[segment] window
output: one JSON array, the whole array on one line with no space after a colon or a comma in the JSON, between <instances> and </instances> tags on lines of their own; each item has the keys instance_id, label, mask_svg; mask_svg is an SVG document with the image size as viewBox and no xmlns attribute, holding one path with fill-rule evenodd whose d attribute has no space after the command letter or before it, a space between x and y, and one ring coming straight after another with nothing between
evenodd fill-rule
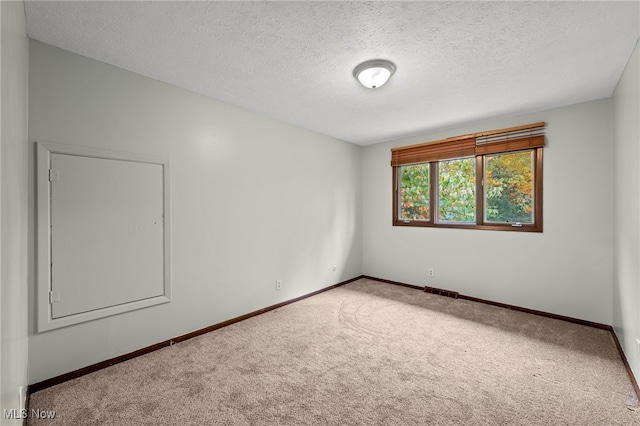
<instances>
[{"instance_id":1,"label":"window","mask_svg":"<svg viewBox=\"0 0 640 426\"><path fill-rule=\"evenodd\" d=\"M485 221L495 223L515 223L534 224L533 205L533 151L528 151L514 153L490 155L484 157L484 189Z\"/></svg>"},{"instance_id":2,"label":"window","mask_svg":"<svg viewBox=\"0 0 640 426\"><path fill-rule=\"evenodd\" d=\"M438 217L441 222L460 223L474 223L476 220L475 204L476 188L476 181L475 158L464 158L460 159L445 160L438 162Z\"/></svg>"},{"instance_id":3,"label":"window","mask_svg":"<svg viewBox=\"0 0 640 426\"><path fill-rule=\"evenodd\" d=\"M401 199L399 213L402 220L430 220L430 214L429 202L430 198L430 184L429 163L414 165L400 167L401 191L400 195Z\"/></svg>"},{"instance_id":4,"label":"window","mask_svg":"<svg viewBox=\"0 0 640 426\"><path fill-rule=\"evenodd\" d=\"M445 227L536 232L542 232L542 152L544 145L544 122L528 125L474 134L428 143L392 149L393 190L393 225L400 226Z\"/></svg>"}]
</instances>

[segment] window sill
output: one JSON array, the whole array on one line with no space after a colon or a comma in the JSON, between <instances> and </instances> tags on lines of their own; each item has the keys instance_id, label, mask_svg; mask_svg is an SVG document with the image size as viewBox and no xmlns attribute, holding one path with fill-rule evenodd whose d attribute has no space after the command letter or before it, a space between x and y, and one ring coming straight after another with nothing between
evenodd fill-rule
<instances>
[{"instance_id":1,"label":"window sill","mask_svg":"<svg viewBox=\"0 0 640 426\"><path fill-rule=\"evenodd\" d=\"M516 226L501 224L475 224L471 223L467 224L443 223L434 223L426 221L413 221L409 222L394 220L393 222L393 226L407 227L424 227L439 228L462 229L472 229L481 230L502 231L527 232L533 232L542 233L542 225L528 225Z\"/></svg>"}]
</instances>

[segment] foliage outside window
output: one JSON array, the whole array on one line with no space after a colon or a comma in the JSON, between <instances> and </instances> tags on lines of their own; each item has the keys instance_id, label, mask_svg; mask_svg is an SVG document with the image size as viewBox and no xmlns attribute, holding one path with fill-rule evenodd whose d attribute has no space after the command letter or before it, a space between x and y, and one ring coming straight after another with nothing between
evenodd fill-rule
<instances>
[{"instance_id":1,"label":"foliage outside window","mask_svg":"<svg viewBox=\"0 0 640 426\"><path fill-rule=\"evenodd\" d=\"M476 214L475 210L476 206L475 195L476 177L475 162L474 158L465 158L461 159L446 160L438 162L438 217L441 222L450 222L473 223L476 219Z\"/></svg>"},{"instance_id":2,"label":"foliage outside window","mask_svg":"<svg viewBox=\"0 0 640 426\"><path fill-rule=\"evenodd\" d=\"M400 213L402 220L430 220L430 214L429 203L430 195L430 186L429 163L424 164L405 166L400 168L401 182L401 209Z\"/></svg>"},{"instance_id":3,"label":"foliage outside window","mask_svg":"<svg viewBox=\"0 0 640 426\"><path fill-rule=\"evenodd\" d=\"M487 222L534 224L533 210L533 172L532 151L485 156L485 218Z\"/></svg>"},{"instance_id":4,"label":"foliage outside window","mask_svg":"<svg viewBox=\"0 0 640 426\"><path fill-rule=\"evenodd\" d=\"M464 136L430 143L392 149L392 159L394 194L393 204L394 208L393 224L397 226L423 226L542 232L542 150L544 145L543 123Z\"/></svg>"}]
</instances>

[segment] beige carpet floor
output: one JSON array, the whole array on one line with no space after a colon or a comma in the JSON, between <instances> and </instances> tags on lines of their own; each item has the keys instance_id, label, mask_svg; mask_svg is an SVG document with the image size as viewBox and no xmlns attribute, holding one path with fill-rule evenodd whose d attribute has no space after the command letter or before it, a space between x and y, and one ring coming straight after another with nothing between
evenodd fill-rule
<instances>
[{"instance_id":1,"label":"beige carpet floor","mask_svg":"<svg viewBox=\"0 0 640 426\"><path fill-rule=\"evenodd\" d=\"M55 419L29 419L29 425L425 425L583 425L640 424L637 399L610 332L478 303L428 294L417 290L363 279L216 331L183 342L30 395L30 409L56 410Z\"/></svg>"}]
</instances>

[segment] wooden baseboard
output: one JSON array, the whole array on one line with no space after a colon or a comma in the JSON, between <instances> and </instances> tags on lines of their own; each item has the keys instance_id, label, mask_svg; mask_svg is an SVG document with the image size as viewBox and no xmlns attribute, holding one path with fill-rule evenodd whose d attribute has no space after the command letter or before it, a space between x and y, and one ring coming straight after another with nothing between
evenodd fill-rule
<instances>
[{"instance_id":1,"label":"wooden baseboard","mask_svg":"<svg viewBox=\"0 0 640 426\"><path fill-rule=\"evenodd\" d=\"M612 326L608 325L575 318L546 312L508 304L483 299L459 294L458 298L508 309L545 317L577 324L592 327L609 331L612 335L614 341L638 398L640 401L640 388L626 357L622 347ZM410 284L364 275L363 278L420 290L424 290L424 287L422 287ZM454 293L456 293L450 290L444 290Z\"/></svg>"},{"instance_id":2,"label":"wooden baseboard","mask_svg":"<svg viewBox=\"0 0 640 426\"><path fill-rule=\"evenodd\" d=\"M363 275L362 279L363 278L380 282L392 284L418 290L422 290L425 288L420 286L405 283L397 281L389 280L375 277L366 275Z\"/></svg>"},{"instance_id":3,"label":"wooden baseboard","mask_svg":"<svg viewBox=\"0 0 640 426\"><path fill-rule=\"evenodd\" d=\"M522 307L469 296L458 294L458 298L508 309L532 314L560 320L588 326L606 330L610 330L611 326L604 324L583 320L575 318ZM425 287L395 281L364 275L363 278L372 280L416 289L424 291ZM452 293L458 293L453 290L444 289L440 291Z\"/></svg>"},{"instance_id":4,"label":"wooden baseboard","mask_svg":"<svg viewBox=\"0 0 640 426\"><path fill-rule=\"evenodd\" d=\"M424 291L424 287L365 275L357 277L335 284L308 294L254 311L171 339L107 360L61 375L28 386L26 392L26 408L29 409L30 394L94 372L105 368L154 351L227 326L301 300L355 281L362 278ZM640 389L615 332L612 326L555 314L463 295L459 295L459 298L512 310L523 312L610 331L633 386L640 400Z\"/></svg>"},{"instance_id":5,"label":"wooden baseboard","mask_svg":"<svg viewBox=\"0 0 640 426\"><path fill-rule=\"evenodd\" d=\"M635 377L621 345L613 327L610 328L612 335L613 339L629 376L636 393L638 399L640 400L640 388L637 381Z\"/></svg>"},{"instance_id":6,"label":"wooden baseboard","mask_svg":"<svg viewBox=\"0 0 640 426\"><path fill-rule=\"evenodd\" d=\"M490 305L512 310L531 314L573 323L606 330L610 330L611 326L599 323L551 313L503 303L478 298L464 295L459 295L459 298L476 302Z\"/></svg>"},{"instance_id":7,"label":"wooden baseboard","mask_svg":"<svg viewBox=\"0 0 640 426\"><path fill-rule=\"evenodd\" d=\"M302 296L272 305L204 328L151 345L129 353L113 358L67 373L29 385L27 389L27 395L34 393L97 371L160 349L224 327L273 310L318 294L344 285L362 278L364 276L359 276L330 286L329 286ZM27 396L27 405L30 399Z\"/></svg>"}]
</instances>

